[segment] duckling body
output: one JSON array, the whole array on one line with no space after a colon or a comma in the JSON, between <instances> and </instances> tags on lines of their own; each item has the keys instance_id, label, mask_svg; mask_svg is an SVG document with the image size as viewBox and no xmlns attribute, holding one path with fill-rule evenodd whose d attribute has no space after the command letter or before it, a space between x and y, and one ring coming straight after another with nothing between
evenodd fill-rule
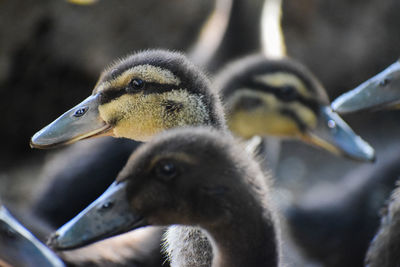
<instances>
[{"instance_id":1,"label":"duckling body","mask_svg":"<svg viewBox=\"0 0 400 267\"><path fill-rule=\"evenodd\" d=\"M268 185L257 163L249 159L246 154L241 153L241 149L235 146L233 138L209 129L189 129L170 130L139 148L132 156L118 178L118 186L124 186L113 194L112 199L119 199L116 195L124 192L128 198L123 197L121 201L113 201L115 207L127 201L131 211L144 216L145 221L152 225L168 225L172 224L199 225L207 232L207 236L211 238L214 255L212 266L277 266L279 262L279 244L275 213L270 201ZM54 247L63 248L63 238L66 237L70 240L76 240L75 246L79 245L83 232L74 232L73 228L82 222L87 223L93 219L91 209L96 211L98 202L83 212L68 226L61 229L51 242ZM88 236L93 240L110 235L101 221L98 226L104 230L99 236ZM115 211L111 208L106 211L110 216ZM103 205L110 195L105 198L99 198ZM72 233L78 239L69 239ZM133 214L133 218L141 219ZM129 225L136 225L131 221ZM214 157L210 157L210 152Z\"/></svg>"},{"instance_id":2,"label":"duckling body","mask_svg":"<svg viewBox=\"0 0 400 267\"><path fill-rule=\"evenodd\" d=\"M325 266L335 267L342 266L363 266L364 258L370 242L379 226L379 211L389 196L400 174L400 154L397 147L384 151L375 164L361 166L348 173L337 182L324 186L316 186L294 201L292 205L281 208L288 227L288 231L302 252L311 258L320 262Z\"/></svg>"},{"instance_id":3,"label":"duckling body","mask_svg":"<svg viewBox=\"0 0 400 267\"><path fill-rule=\"evenodd\" d=\"M380 227L370 246L366 255L365 264L369 267L378 267L400 266L400 253L399 255L400 247L400 189L398 186L393 192L388 206L384 209L384 213L382 215Z\"/></svg>"}]
</instances>

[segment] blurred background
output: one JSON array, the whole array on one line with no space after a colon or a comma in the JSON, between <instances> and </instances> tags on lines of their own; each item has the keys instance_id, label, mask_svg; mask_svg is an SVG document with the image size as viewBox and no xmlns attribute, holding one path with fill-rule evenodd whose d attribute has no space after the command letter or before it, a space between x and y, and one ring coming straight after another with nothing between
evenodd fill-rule
<instances>
[{"instance_id":1,"label":"blurred background","mask_svg":"<svg viewBox=\"0 0 400 267\"><path fill-rule=\"evenodd\" d=\"M29 140L33 134L90 94L102 69L114 60L135 51L151 48L165 48L194 53L199 34L214 8L215 0L188 1L178 0L136 0L102 1L90 6L73 5L61 0L0 0L0 108L1 112L0 193L3 200L15 206L22 206L29 202L38 187L43 164L58 151L43 151L30 149ZM283 29L289 55L307 65L325 85L331 100L379 72L399 58L400 42L400 15L400 0L339 0L333 1L297 0L283 2ZM341 178L350 170L366 164L336 157L326 152L292 141L284 142L277 173L278 179L288 187L301 193L306 191L317 182L321 185ZM213 57L206 63L194 57L210 77L228 61L260 50L259 21L263 0L234 0L233 26L227 31ZM399 146L400 120L399 111L355 114L345 118L353 128L376 148L378 157Z\"/></svg>"}]
</instances>

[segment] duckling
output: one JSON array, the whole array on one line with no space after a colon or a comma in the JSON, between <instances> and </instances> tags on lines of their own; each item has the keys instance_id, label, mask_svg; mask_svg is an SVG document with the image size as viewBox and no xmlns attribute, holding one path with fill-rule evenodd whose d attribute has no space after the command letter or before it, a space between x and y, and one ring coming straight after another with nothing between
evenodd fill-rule
<instances>
[{"instance_id":1,"label":"duckling","mask_svg":"<svg viewBox=\"0 0 400 267\"><path fill-rule=\"evenodd\" d=\"M379 210L384 204L400 175L400 153L397 146L386 149L374 164L363 165L349 172L337 182L322 186L315 186L299 198L287 205L280 205L287 227L288 232L299 248L306 256L319 262L328 267L351 266L363 266L364 257L370 242L379 227Z\"/></svg>"},{"instance_id":2,"label":"duckling","mask_svg":"<svg viewBox=\"0 0 400 267\"><path fill-rule=\"evenodd\" d=\"M389 204L384 210L382 215L380 227L376 235L372 241L367 253L365 261L366 266L371 267L381 267L400 266L400 253L399 255L400 247L400 189L399 182L397 188L393 192Z\"/></svg>"},{"instance_id":3,"label":"duckling","mask_svg":"<svg viewBox=\"0 0 400 267\"><path fill-rule=\"evenodd\" d=\"M216 93L209 89L209 82L205 75L203 74L180 53L158 50L150 50L137 53L115 62L102 73L91 95L81 103L65 113L56 120L35 134L31 140L31 146L35 148L51 148L61 145L70 144L80 140L92 137L103 136L123 137L139 141L147 141L155 134L167 129L188 125L212 125L220 129L225 129L222 107Z\"/></svg>"},{"instance_id":4,"label":"duckling","mask_svg":"<svg viewBox=\"0 0 400 267\"><path fill-rule=\"evenodd\" d=\"M347 113L370 109L374 109L382 107L399 108L400 94L399 85L400 87L400 61L398 60L380 73L369 79L354 89L343 94L333 101L332 106L333 109L340 113Z\"/></svg>"},{"instance_id":5,"label":"duckling","mask_svg":"<svg viewBox=\"0 0 400 267\"><path fill-rule=\"evenodd\" d=\"M373 161L375 157L374 150L370 145L354 133L350 127L334 112L329 108L329 99L323 86L311 72L300 63L287 57L283 33L281 26L281 12L282 0L265 0L261 18L262 53L245 57L228 64L215 79L215 88L220 91L226 114L229 128L237 135L247 139L255 135L266 136L275 136L291 138L297 138L305 142L322 148L335 154L362 161Z\"/></svg>"},{"instance_id":6,"label":"duckling","mask_svg":"<svg viewBox=\"0 0 400 267\"><path fill-rule=\"evenodd\" d=\"M182 55L178 53L159 50L150 50L134 54L113 64L103 72L93 91L92 95L33 136L31 143L32 147L43 148L49 148L72 143L85 138L108 135L142 141L147 141L155 134L171 128L192 125L209 125L221 130L226 130L222 106L217 94L211 90L208 79ZM171 232L179 234L199 236L198 230L180 227ZM201 236L197 240L205 240Z\"/></svg>"},{"instance_id":7,"label":"duckling","mask_svg":"<svg viewBox=\"0 0 400 267\"><path fill-rule=\"evenodd\" d=\"M200 226L209 238L213 248L213 257L212 266L278 266L280 255L278 221L270 197L269 186L257 162L253 160L238 146L230 135L225 135L210 128L188 128L184 129L174 129L161 134L139 148L132 155L127 164L118 176L117 181L98 199L76 217L56 232L50 240L50 245L57 249L67 249L90 243L100 239L148 225L170 225L175 224ZM187 262L182 262L180 266L188 266Z\"/></svg>"},{"instance_id":8,"label":"duckling","mask_svg":"<svg viewBox=\"0 0 400 267\"><path fill-rule=\"evenodd\" d=\"M372 147L353 132L351 128L335 113L329 107L329 100L321 84L308 69L299 63L289 59L280 59L276 60L268 59L261 55L254 55L236 61L225 68L216 79L215 84L221 91L221 95L225 108L229 128L237 135L245 138L249 138L255 135L264 135L294 138L298 138L305 142L321 147L336 154L359 160L372 161L375 155Z\"/></svg>"},{"instance_id":9,"label":"duckling","mask_svg":"<svg viewBox=\"0 0 400 267\"><path fill-rule=\"evenodd\" d=\"M5 206L0 203L0 266L30 266L34 267L39 266L60 267L65 266L61 260L48 248L38 240L24 227L13 217L5 207Z\"/></svg>"}]
</instances>

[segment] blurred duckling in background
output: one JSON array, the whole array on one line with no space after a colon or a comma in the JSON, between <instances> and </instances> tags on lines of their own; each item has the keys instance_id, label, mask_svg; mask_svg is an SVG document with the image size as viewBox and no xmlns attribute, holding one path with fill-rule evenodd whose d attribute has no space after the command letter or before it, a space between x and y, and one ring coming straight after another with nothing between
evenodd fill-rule
<instances>
[{"instance_id":1,"label":"blurred duckling in background","mask_svg":"<svg viewBox=\"0 0 400 267\"><path fill-rule=\"evenodd\" d=\"M229 128L237 135L247 139L255 135L264 136L268 135L292 138L298 138L303 141L323 148L333 153L362 161L372 161L375 157L373 148L366 142L353 132L351 128L334 112L329 108L329 100L323 87L315 77L302 65L294 60L286 59L273 60L267 59L261 55L254 55L237 61L226 67L216 79L215 87L220 89L221 96L224 104Z\"/></svg>"},{"instance_id":2,"label":"blurred duckling in background","mask_svg":"<svg viewBox=\"0 0 400 267\"><path fill-rule=\"evenodd\" d=\"M293 240L304 255L323 264L328 267L351 266L363 266L363 261L370 242L379 227L379 210L383 206L400 175L400 152L397 146L385 150L385 153L379 156L375 164L363 165L351 171L334 183L322 185L316 185L304 194L287 205L279 205L287 224L287 230Z\"/></svg>"},{"instance_id":3,"label":"blurred duckling in background","mask_svg":"<svg viewBox=\"0 0 400 267\"><path fill-rule=\"evenodd\" d=\"M361 167L349 173L327 191L317 187L310 191L293 205L284 209L285 217L288 222L288 228L297 244L309 257L319 260L326 266L362 266L364 258L370 242L379 225L379 211L390 194L400 174L400 154L397 147L385 149L385 153L381 155L375 165ZM354 89L337 98L331 105L335 110L342 113L348 113L362 110L397 107L400 96L398 88L400 63L396 62L382 72L363 83ZM378 251L392 241L384 241L386 233L390 227L391 215L387 215L382 221L381 240L375 243L370 250ZM379 252L369 252L368 261L374 266L382 266L383 262L377 259ZM371 263L377 261L377 265ZM324 246L319 245L323 242Z\"/></svg>"},{"instance_id":4,"label":"blurred duckling in background","mask_svg":"<svg viewBox=\"0 0 400 267\"><path fill-rule=\"evenodd\" d=\"M362 161L371 161L375 159L374 149L360 137L334 112L329 108L329 100L324 88L314 75L303 65L287 57L285 44L281 24L281 12L282 0L266 0L262 9L261 24L262 54L250 56L237 60L225 67L215 79L215 89L219 90L224 104L229 129L237 135L247 139L255 135L264 136L276 136L285 138L297 138L307 143L320 147L335 154Z\"/></svg>"},{"instance_id":5,"label":"blurred duckling in background","mask_svg":"<svg viewBox=\"0 0 400 267\"><path fill-rule=\"evenodd\" d=\"M153 256L157 255L151 246L146 246L155 242L154 237L157 242L162 238L155 228L150 231L145 231L141 230L134 235L131 233L115 238L106 240L85 248L59 253L58 256L52 251L38 240L30 231L19 223L8 211L2 204L0 207L0 266L4 267L13 266L17 267L21 266L26 267L30 266L35 267L41 267L82 266L161 266L163 260ZM30 216L24 218L24 222L37 232L38 224L42 223L41 228L45 228L42 222ZM46 228L48 236L52 230ZM161 247L158 247L156 251L160 251ZM136 241L139 237L140 242ZM147 256L151 253L151 257ZM62 257L63 261L58 257Z\"/></svg>"},{"instance_id":6,"label":"blurred duckling in background","mask_svg":"<svg viewBox=\"0 0 400 267\"><path fill-rule=\"evenodd\" d=\"M397 61L391 65L380 73L369 79L354 89L341 95L332 103L332 107L338 112L343 113L347 113L356 112L364 110L388 108L398 108L398 104L400 100L400 62ZM399 250L400 246L399 229L400 229L399 208L400 199L399 188L395 188L388 205L384 210L382 215L380 227L370 246L366 255L365 264L372 267L379 266L396 266L400 265ZM400 155L395 155L391 157L393 169L399 166ZM391 176L387 173L389 168L386 168L379 173L382 180L386 180ZM392 180L399 178L400 171L397 171ZM388 197L388 192L384 196Z\"/></svg>"},{"instance_id":7,"label":"blurred duckling in background","mask_svg":"<svg viewBox=\"0 0 400 267\"><path fill-rule=\"evenodd\" d=\"M280 256L279 227L270 196L269 185L258 164L241 149L230 135L225 135L209 128L188 128L184 129L174 129L161 134L137 149L133 154L113 185L93 203L76 217L56 232L50 240L50 245L58 250L81 246L111 236L148 225L170 225L175 224L200 226L212 242L214 256L212 266L278 266ZM179 266L192 266L187 262L181 261ZM103 215L98 217L99 212Z\"/></svg>"},{"instance_id":8,"label":"blurred duckling in background","mask_svg":"<svg viewBox=\"0 0 400 267\"><path fill-rule=\"evenodd\" d=\"M60 267L65 266L61 260L48 248L37 239L24 227L9 213L5 206L0 203L0 266L8 267L9 266L30 266L35 267L39 266L48 267Z\"/></svg>"},{"instance_id":9,"label":"blurred duckling in background","mask_svg":"<svg viewBox=\"0 0 400 267\"><path fill-rule=\"evenodd\" d=\"M382 213L382 215L380 227L376 235L372 241L367 253L365 261L366 266L371 267L383 267L400 266L400 253L399 255L400 247L400 189L399 182L397 188L394 190L388 205Z\"/></svg>"}]
</instances>

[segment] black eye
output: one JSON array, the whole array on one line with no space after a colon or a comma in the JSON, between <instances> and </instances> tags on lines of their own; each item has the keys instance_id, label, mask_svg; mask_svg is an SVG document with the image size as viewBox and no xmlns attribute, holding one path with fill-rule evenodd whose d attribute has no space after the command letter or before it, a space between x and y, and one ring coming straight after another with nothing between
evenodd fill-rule
<instances>
[{"instance_id":1,"label":"black eye","mask_svg":"<svg viewBox=\"0 0 400 267\"><path fill-rule=\"evenodd\" d=\"M290 101L294 100L297 96L297 93L294 87L292 86L287 85L282 87L279 94L279 98L284 101Z\"/></svg>"},{"instance_id":2,"label":"black eye","mask_svg":"<svg viewBox=\"0 0 400 267\"><path fill-rule=\"evenodd\" d=\"M178 173L177 169L174 163L166 161L162 161L164 162L160 162L156 168L156 175L160 178L165 181L168 181L176 177Z\"/></svg>"},{"instance_id":3,"label":"black eye","mask_svg":"<svg viewBox=\"0 0 400 267\"><path fill-rule=\"evenodd\" d=\"M145 84L143 80L136 78L135 78L131 80L128 87L128 92L131 91L136 92L140 90L144 87L144 83Z\"/></svg>"}]
</instances>

